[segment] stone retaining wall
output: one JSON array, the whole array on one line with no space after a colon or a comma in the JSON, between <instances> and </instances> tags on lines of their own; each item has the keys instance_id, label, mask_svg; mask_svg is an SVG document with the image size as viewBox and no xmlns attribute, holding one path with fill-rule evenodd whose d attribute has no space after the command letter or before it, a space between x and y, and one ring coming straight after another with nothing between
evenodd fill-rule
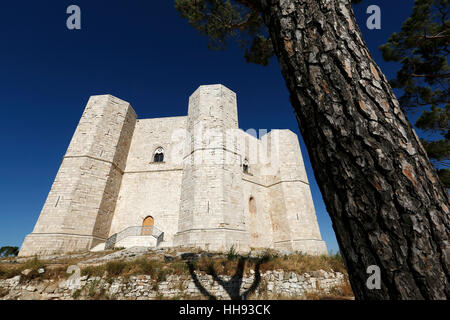
<instances>
[{"instance_id":1,"label":"stone retaining wall","mask_svg":"<svg viewBox=\"0 0 450 320\"><path fill-rule=\"evenodd\" d=\"M127 279L121 277L111 278L89 277L85 276L74 280L69 279L60 281L52 280L38 281L34 280L23 282L20 276L5 280L0 280L0 300L57 300L90 299L148 300L157 299L207 299L205 295L201 293L193 278L189 275L170 275L163 279L153 279L147 275L133 276ZM314 292L328 293L347 281L342 273L319 270L311 273L297 274L293 272L275 271L268 271L261 274L261 280L257 288L249 298L254 299L301 298L304 294ZM221 285L209 275L196 273L197 279L208 292L219 299L230 299L230 292L237 292L237 287L241 295L250 288L255 280L254 272L250 270L250 275L242 277L242 283L235 281L230 281L231 276L222 276L218 277L226 284Z\"/></svg>"}]
</instances>

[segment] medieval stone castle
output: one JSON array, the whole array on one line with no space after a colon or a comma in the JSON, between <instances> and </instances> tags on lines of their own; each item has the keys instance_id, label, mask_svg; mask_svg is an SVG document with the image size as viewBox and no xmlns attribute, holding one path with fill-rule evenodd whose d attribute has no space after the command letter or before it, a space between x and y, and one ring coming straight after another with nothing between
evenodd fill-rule
<instances>
[{"instance_id":1,"label":"medieval stone castle","mask_svg":"<svg viewBox=\"0 0 450 320\"><path fill-rule=\"evenodd\" d=\"M130 104L110 95L94 96L90 98L68 148L33 232L26 237L20 251L21 256L39 255L132 246L172 246L199 247L210 250L227 250L232 246L241 251L253 248L270 248L314 254L326 253L326 247L321 238L308 181L297 136L289 130L273 130L258 139L253 135L238 129L237 103L235 93L221 85L200 86L189 98L188 116L150 119L139 119Z\"/></svg>"}]
</instances>

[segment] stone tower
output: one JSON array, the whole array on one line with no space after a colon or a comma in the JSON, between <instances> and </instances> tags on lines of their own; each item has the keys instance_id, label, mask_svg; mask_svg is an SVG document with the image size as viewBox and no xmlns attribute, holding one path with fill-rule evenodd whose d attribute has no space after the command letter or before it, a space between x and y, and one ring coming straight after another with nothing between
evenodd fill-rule
<instances>
[{"instance_id":1,"label":"stone tower","mask_svg":"<svg viewBox=\"0 0 450 320\"><path fill-rule=\"evenodd\" d=\"M227 137L238 129L238 123L236 93L221 85L200 86L190 97L189 104L187 127L187 137L183 167L181 197L178 230L174 238L174 245L198 247L214 250L220 250L229 248L233 245L237 248L243 250L248 247L249 235L244 222L242 194L242 160L234 145L227 144Z\"/></svg>"},{"instance_id":2,"label":"stone tower","mask_svg":"<svg viewBox=\"0 0 450 320\"><path fill-rule=\"evenodd\" d=\"M39 218L32 233L26 237L20 251L21 256L59 252L65 252L87 250L98 243L105 241L108 236L110 225L112 220L126 162L127 155L136 122L136 114L128 103L109 95L91 97L85 109L78 126L65 155Z\"/></svg>"},{"instance_id":3,"label":"stone tower","mask_svg":"<svg viewBox=\"0 0 450 320\"><path fill-rule=\"evenodd\" d=\"M297 135L289 130L273 130L269 133L268 138L277 142L272 144L273 151L272 166L278 168L277 177L277 182L270 186L268 191L270 195L272 220L274 224L273 237L274 248L290 251L296 251L320 253L327 253L325 244L321 237L309 184L303 161L300 147Z\"/></svg>"}]
</instances>

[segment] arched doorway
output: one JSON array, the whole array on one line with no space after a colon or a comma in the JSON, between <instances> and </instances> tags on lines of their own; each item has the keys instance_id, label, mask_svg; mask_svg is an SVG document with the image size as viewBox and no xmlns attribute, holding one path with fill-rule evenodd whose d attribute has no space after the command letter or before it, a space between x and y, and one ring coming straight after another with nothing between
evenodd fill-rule
<instances>
[{"instance_id":1,"label":"arched doorway","mask_svg":"<svg viewBox=\"0 0 450 320\"><path fill-rule=\"evenodd\" d=\"M142 235L144 236L148 236L152 235L153 231L154 222L154 218L152 216L148 216L143 220L142 229Z\"/></svg>"}]
</instances>

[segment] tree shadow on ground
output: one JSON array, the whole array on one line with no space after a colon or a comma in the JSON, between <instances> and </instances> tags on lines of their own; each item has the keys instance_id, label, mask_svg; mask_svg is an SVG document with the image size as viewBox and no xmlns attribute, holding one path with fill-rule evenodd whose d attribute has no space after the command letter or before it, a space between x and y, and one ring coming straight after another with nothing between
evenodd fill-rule
<instances>
[{"instance_id":1,"label":"tree shadow on ground","mask_svg":"<svg viewBox=\"0 0 450 320\"><path fill-rule=\"evenodd\" d=\"M252 259L248 257L239 257L238 263L236 269L236 271L229 281L222 280L217 273L212 263L210 264L206 273L214 278L212 279L219 284L228 294L232 300L246 300L258 287L261 281L260 268L261 264L267 261L269 257L265 256L261 258ZM251 260L256 261L255 268L254 280L251 286L247 290L242 293L240 291L242 285L246 262ZM217 300L217 297L212 294L202 285L195 272L195 266L192 260L186 262L188 266L190 274L199 292L210 300Z\"/></svg>"}]
</instances>

